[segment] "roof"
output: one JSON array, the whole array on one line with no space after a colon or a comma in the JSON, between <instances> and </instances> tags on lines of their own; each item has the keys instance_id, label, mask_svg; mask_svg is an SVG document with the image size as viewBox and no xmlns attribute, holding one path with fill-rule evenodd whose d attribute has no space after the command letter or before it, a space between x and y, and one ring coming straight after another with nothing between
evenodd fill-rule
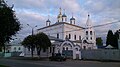
<instances>
[{"instance_id":1,"label":"roof","mask_svg":"<svg viewBox=\"0 0 120 67\"><path fill-rule=\"evenodd\" d=\"M67 17L64 13L62 16L63 17Z\"/></svg>"},{"instance_id":2,"label":"roof","mask_svg":"<svg viewBox=\"0 0 120 67\"><path fill-rule=\"evenodd\" d=\"M47 28L59 25L64 24L70 25L76 27L80 28L85 29L85 28L72 24L64 22L58 22L54 24L53 24L49 26L47 26L36 30L41 30Z\"/></svg>"},{"instance_id":3,"label":"roof","mask_svg":"<svg viewBox=\"0 0 120 67\"><path fill-rule=\"evenodd\" d=\"M49 18L46 22L50 22Z\"/></svg>"},{"instance_id":4,"label":"roof","mask_svg":"<svg viewBox=\"0 0 120 67\"><path fill-rule=\"evenodd\" d=\"M69 20L75 20L75 18L73 17Z\"/></svg>"}]
</instances>

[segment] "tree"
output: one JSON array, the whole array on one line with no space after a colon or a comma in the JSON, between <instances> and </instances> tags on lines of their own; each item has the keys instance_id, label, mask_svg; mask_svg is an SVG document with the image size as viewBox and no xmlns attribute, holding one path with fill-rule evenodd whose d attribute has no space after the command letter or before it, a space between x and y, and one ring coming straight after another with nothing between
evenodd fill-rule
<instances>
[{"instance_id":1,"label":"tree","mask_svg":"<svg viewBox=\"0 0 120 67\"><path fill-rule=\"evenodd\" d=\"M5 43L10 41L11 38L12 40L12 36L16 34L21 28L20 27L20 23L16 17L15 13L16 12L12 10L13 6L11 7L8 6L4 0L0 0L0 47L4 47L4 53L5 51Z\"/></svg>"},{"instance_id":2,"label":"tree","mask_svg":"<svg viewBox=\"0 0 120 67\"><path fill-rule=\"evenodd\" d=\"M117 30L114 34L113 43L114 41L113 46L113 47L118 48L118 45L119 33Z\"/></svg>"},{"instance_id":3,"label":"tree","mask_svg":"<svg viewBox=\"0 0 120 67\"><path fill-rule=\"evenodd\" d=\"M103 46L103 42L101 37L97 37L99 38L96 38L96 42L97 46Z\"/></svg>"},{"instance_id":4,"label":"tree","mask_svg":"<svg viewBox=\"0 0 120 67\"><path fill-rule=\"evenodd\" d=\"M47 48L51 46L51 44L50 40L46 34L42 33L39 33L35 35L30 35L25 38L24 39L22 43L22 45L23 45L29 49L31 49L31 53L33 58L33 49L36 48L37 48L37 53L40 58L40 54L41 50L42 50L46 51L44 50L49 49Z\"/></svg>"},{"instance_id":5,"label":"tree","mask_svg":"<svg viewBox=\"0 0 120 67\"><path fill-rule=\"evenodd\" d=\"M36 39L35 43L37 48L37 52L40 58L40 54L42 48L44 51L48 50L48 47L52 46L51 45L51 44L50 40L46 34L42 33L38 33L37 35L36 33Z\"/></svg>"},{"instance_id":6,"label":"tree","mask_svg":"<svg viewBox=\"0 0 120 67\"><path fill-rule=\"evenodd\" d=\"M23 45L28 48L29 51L31 48L31 55L33 58L33 51L35 47L35 35L30 35L25 38L24 39L22 42L22 46Z\"/></svg>"},{"instance_id":7,"label":"tree","mask_svg":"<svg viewBox=\"0 0 120 67\"><path fill-rule=\"evenodd\" d=\"M113 41L114 38L112 30L109 30L107 36L106 45L108 46L109 45L113 46L114 42Z\"/></svg>"}]
</instances>

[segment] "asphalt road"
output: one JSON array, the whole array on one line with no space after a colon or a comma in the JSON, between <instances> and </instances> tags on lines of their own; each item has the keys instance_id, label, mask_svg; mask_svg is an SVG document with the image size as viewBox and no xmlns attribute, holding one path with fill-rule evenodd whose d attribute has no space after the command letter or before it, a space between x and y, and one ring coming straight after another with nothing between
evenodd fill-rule
<instances>
[{"instance_id":1,"label":"asphalt road","mask_svg":"<svg viewBox=\"0 0 120 67\"><path fill-rule=\"evenodd\" d=\"M120 62L105 62L91 61L86 61L72 60L68 60L64 62L60 62L50 61L39 61L25 60L21 60L7 59L1 59L0 57L0 64L5 65L12 67L120 67Z\"/></svg>"}]
</instances>

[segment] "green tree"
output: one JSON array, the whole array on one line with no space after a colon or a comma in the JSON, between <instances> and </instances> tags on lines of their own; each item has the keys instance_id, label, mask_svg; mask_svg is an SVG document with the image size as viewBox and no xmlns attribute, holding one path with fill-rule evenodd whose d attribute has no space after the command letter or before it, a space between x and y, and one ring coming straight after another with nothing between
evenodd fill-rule
<instances>
[{"instance_id":1,"label":"green tree","mask_svg":"<svg viewBox=\"0 0 120 67\"><path fill-rule=\"evenodd\" d=\"M103 46L103 42L101 37L97 37L96 40L97 47L98 46Z\"/></svg>"},{"instance_id":2,"label":"green tree","mask_svg":"<svg viewBox=\"0 0 120 67\"><path fill-rule=\"evenodd\" d=\"M0 47L4 47L4 53L5 51L5 43L8 42L9 42L13 35L15 35L21 28L20 27L20 23L16 17L15 11L12 10L13 6L11 7L8 6L4 0L0 0Z\"/></svg>"},{"instance_id":3,"label":"green tree","mask_svg":"<svg viewBox=\"0 0 120 67\"><path fill-rule=\"evenodd\" d=\"M109 30L107 36L106 45L108 46L109 45L113 46L114 42L113 40L114 38L112 30Z\"/></svg>"},{"instance_id":4,"label":"green tree","mask_svg":"<svg viewBox=\"0 0 120 67\"><path fill-rule=\"evenodd\" d=\"M30 35L25 38L24 39L22 42L22 44L23 46L28 48L28 50L31 50L31 55L33 58L33 51L35 47L35 35Z\"/></svg>"},{"instance_id":5,"label":"green tree","mask_svg":"<svg viewBox=\"0 0 120 67\"><path fill-rule=\"evenodd\" d=\"M51 45L50 39L48 37L45 33L38 33L37 35L36 33L36 38L34 39L36 39L35 43L37 48L37 52L40 58L40 53L42 48L44 51L48 50L48 49Z\"/></svg>"},{"instance_id":6,"label":"green tree","mask_svg":"<svg viewBox=\"0 0 120 67\"><path fill-rule=\"evenodd\" d=\"M114 34L113 43L114 41L113 46L113 47L118 48L118 45L119 33L117 30Z\"/></svg>"}]
</instances>

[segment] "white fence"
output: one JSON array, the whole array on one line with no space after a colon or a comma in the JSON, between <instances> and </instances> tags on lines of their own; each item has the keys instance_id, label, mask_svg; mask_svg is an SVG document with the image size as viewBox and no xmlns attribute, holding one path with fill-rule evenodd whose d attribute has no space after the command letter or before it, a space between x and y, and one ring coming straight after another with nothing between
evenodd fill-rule
<instances>
[{"instance_id":1,"label":"white fence","mask_svg":"<svg viewBox=\"0 0 120 67\"><path fill-rule=\"evenodd\" d=\"M81 55L82 59L86 59L95 60L111 60L120 61L120 50L114 49L98 49L96 50L83 50L81 51Z\"/></svg>"}]
</instances>

